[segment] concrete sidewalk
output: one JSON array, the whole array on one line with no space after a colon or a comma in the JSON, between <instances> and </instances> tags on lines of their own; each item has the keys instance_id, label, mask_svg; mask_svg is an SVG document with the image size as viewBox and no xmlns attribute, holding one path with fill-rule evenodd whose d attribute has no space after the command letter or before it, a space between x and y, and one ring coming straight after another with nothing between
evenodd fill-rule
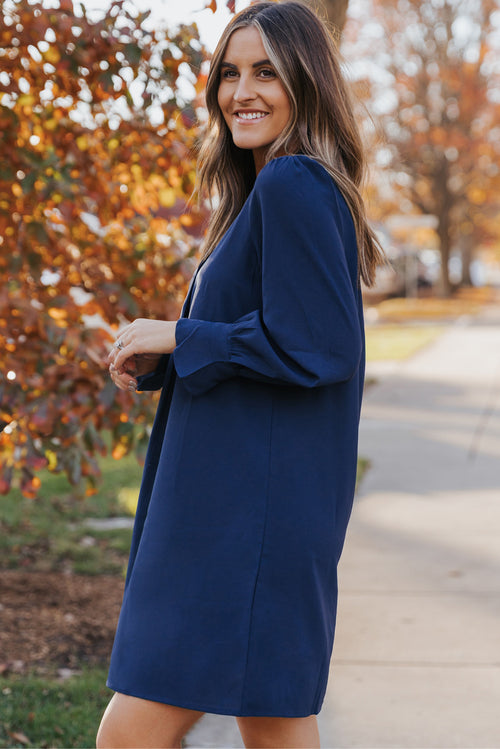
<instances>
[{"instance_id":1,"label":"concrete sidewalk","mask_svg":"<svg viewBox=\"0 0 500 749\"><path fill-rule=\"evenodd\" d=\"M450 327L436 342L406 362L368 367L368 374L378 381L366 391L362 418L360 454L372 462L358 494L339 571L340 594L337 632L328 691L319 720L323 747L404 748L500 749L500 315L489 310L476 319L460 321ZM206 715L188 738L188 747L242 747L234 719Z\"/></svg>"},{"instance_id":2,"label":"concrete sidewalk","mask_svg":"<svg viewBox=\"0 0 500 749\"><path fill-rule=\"evenodd\" d=\"M372 464L357 499L339 572L341 590L337 634L328 695L320 717L324 747L500 747L500 321L490 312L473 321L460 321L423 352L398 365L368 369L379 383L368 389L364 404L359 454L368 457Z\"/></svg>"}]
</instances>

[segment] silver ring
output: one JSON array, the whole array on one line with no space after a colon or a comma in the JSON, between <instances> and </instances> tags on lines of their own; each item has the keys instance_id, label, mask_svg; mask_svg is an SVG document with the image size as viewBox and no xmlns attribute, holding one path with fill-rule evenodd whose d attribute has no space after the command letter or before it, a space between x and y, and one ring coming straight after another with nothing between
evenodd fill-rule
<instances>
[{"instance_id":1,"label":"silver ring","mask_svg":"<svg viewBox=\"0 0 500 749\"><path fill-rule=\"evenodd\" d=\"M120 350L124 348L124 345L122 341L120 340L119 340L115 342L114 346L118 349Z\"/></svg>"}]
</instances>

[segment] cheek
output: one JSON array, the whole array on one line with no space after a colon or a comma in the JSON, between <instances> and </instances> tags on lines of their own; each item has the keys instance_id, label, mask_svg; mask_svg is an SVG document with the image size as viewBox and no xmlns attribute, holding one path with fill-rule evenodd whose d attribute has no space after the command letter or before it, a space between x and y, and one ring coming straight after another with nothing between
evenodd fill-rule
<instances>
[{"instance_id":1,"label":"cheek","mask_svg":"<svg viewBox=\"0 0 500 749\"><path fill-rule=\"evenodd\" d=\"M228 96L224 86L221 83L218 90L217 99L219 107L224 115L224 110L228 103Z\"/></svg>"},{"instance_id":2,"label":"cheek","mask_svg":"<svg viewBox=\"0 0 500 749\"><path fill-rule=\"evenodd\" d=\"M288 95L280 83L279 89L276 93L275 102L276 100L276 109L278 109L280 114L280 119L283 124L283 126L287 124L290 118L291 114L291 107Z\"/></svg>"},{"instance_id":3,"label":"cheek","mask_svg":"<svg viewBox=\"0 0 500 749\"><path fill-rule=\"evenodd\" d=\"M234 93L235 86L233 81L229 80L221 79L217 91L217 95L220 106L221 105L227 104L232 101Z\"/></svg>"}]
</instances>

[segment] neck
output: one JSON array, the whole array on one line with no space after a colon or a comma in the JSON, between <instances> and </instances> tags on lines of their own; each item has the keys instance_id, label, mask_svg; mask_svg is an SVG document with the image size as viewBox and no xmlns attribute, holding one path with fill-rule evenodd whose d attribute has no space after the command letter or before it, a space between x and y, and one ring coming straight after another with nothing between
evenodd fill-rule
<instances>
[{"instance_id":1,"label":"neck","mask_svg":"<svg viewBox=\"0 0 500 749\"><path fill-rule=\"evenodd\" d=\"M253 155L255 167L256 175L257 176L265 164L265 159L267 151L267 148L260 148L256 149L253 149Z\"/></svg>"}]
</instances>

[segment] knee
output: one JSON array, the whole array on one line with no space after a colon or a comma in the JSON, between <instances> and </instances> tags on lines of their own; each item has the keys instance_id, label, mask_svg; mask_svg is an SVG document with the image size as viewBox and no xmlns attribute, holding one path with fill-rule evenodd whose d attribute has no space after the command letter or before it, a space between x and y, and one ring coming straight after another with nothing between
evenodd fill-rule
<instances>
[{"instance_id":1,"label":"knee","mask_svg":"<svg viewBox=\"0 0 500 749\"><path fill-rule=\"evenodd\" d=\"M96 749L125 749L128 747L132 747L140 746L135 741L133 733L127 725L126 716L121 716L119 712L113 709L114 705L110 703L101 721L96 738Z\"/></svg>"},{"instance_id":2,"label":"knee","mask_svg":"<svg viewBox=\"0 0 500 749\"><path fill-rule=\"evenodd\" d=\"M142 747L144 749L150 748L180 749L183 736L203 713L185 709L115 693L104 714L97 734L96 745L97 749L122 749Z\"/></svg>"},{"instance_id":3,"label":"knee","mask_svg":"<svg viewBox=\"0 0 500 749\"><path fill-rule=\"evenodd\" d=\"M113 719L105 713L102 719L97 733L96 742L96 749L106 749L121 748L125 745L120 742Z\"/></svg>"},{"instance_id":4,"label":"knee","mask_svg":"<svg viewBox=\"0 0 500 749\"><path fill-rule=\"evenodd\" d=\"M320 747L318 728L315 714L304 718L256 717L238 717L238 724L245 747L256 749L277 749L281 748L292 749L314 749Z\"/></svg>"}]
</instances>

